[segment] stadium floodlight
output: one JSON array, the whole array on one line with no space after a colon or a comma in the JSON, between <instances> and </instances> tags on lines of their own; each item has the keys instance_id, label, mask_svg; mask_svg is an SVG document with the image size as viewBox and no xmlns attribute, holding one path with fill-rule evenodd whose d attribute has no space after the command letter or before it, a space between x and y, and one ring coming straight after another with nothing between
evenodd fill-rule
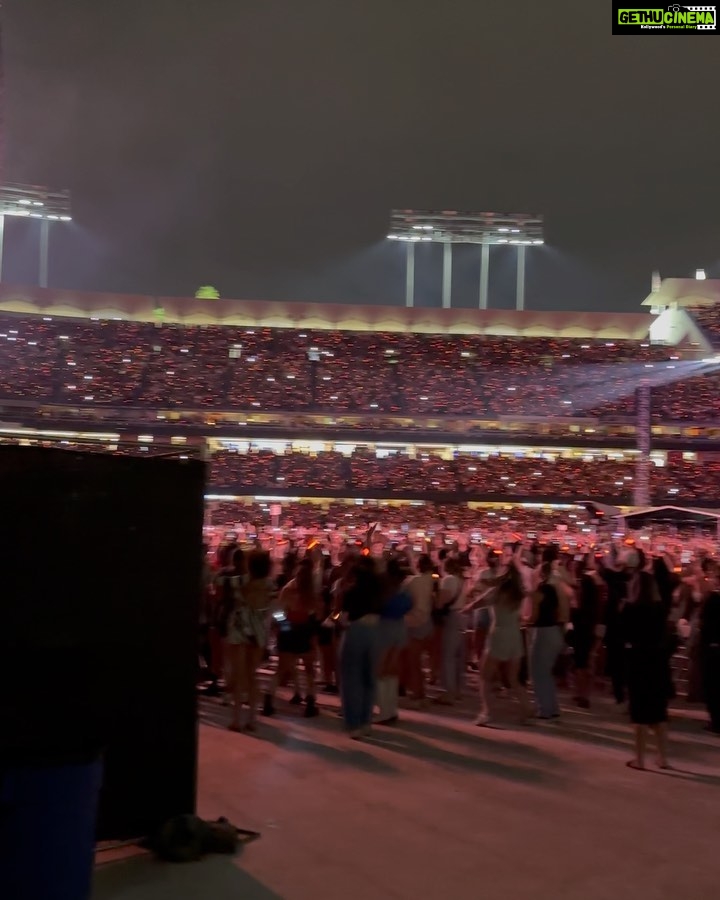
<instances>
[{"instance_id":1,"label":"stadium floodlight","mask_svg":"<svg viewBox=\"0 0 720 900\"><path fill-rule=\"evenodd\" d=\"M476 244L481 246L481 262L479 304L481 309L487 309L490 247L494 245L511 245L517 247L517 272L516 309L524 310L525 284L525 255L527 246L542 246L544 242L543 216L536 214L513 214L507 213L444 211L392 210L388 239L407 242L406 253L406 307L414 306L414 243L419 241L443 243L442 308L451 308L452 261L452 244Z\"/></svg>"},{"instance_id":2,"label":"stadium floodlight","mask_svg":"<svg viewBox=\"0 0 720 900\"><path fill-rule=\"evenodd\" d=\"M698 280L706 280L706 273L704 269L697 269L695 273L695 279Z\"/></svg>"},{"instance_id":3,"label":"stadium floodlight","mask_svg":"<svg viewBox=\"0 0 720 900\"><path fill-rule=\"evenodd\" d=\"M15 184L0 185L0 282L2 278L2 272L5 216L40 219L40 241L38 282L41 287L47 287L49 246L49 228L51 222L72 222L70 191L54 191L46 187Z\"/></svg>"}]
</instances>

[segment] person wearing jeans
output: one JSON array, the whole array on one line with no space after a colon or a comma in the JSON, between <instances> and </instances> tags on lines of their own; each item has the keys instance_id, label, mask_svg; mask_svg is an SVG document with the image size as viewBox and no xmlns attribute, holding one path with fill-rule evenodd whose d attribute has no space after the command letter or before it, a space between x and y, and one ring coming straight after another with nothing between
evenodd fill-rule
<instances>
[{"instance_id":1,"label":"person wearing jeans","mask_svg":"<svg viewBox=\"0 0 720 900\"><path fill-rule=\"evenodd\" d=\"M377 723L383 725L394 725L398 720L399 675L401 654L407 639L405 616L412 608L413 602L409 592L403 587L407 574L406 568L398 558L391 558L387 563L385 575L385 595L378 630L378 639L379 654L377 697L378 714Z\"/></svg>"},{"instance_id":2,"label":"person wearing jeans","mask_svg":"<svg viewBox=\"0 0 720 900\"><path fill-rule=\"evenodd\" d=\"M347 624L340 648L341 691L343 715L350 736L357 740L370 733L377 688L378 638L379 614L382 602L382 586L372 559L365 557L358 562L349 580L349 586L343 598L343 614Z\"/></svg>"},{"instance_id":3,"label":"person wearing jeans","mask_svg":"<svg viewBox=\"0 0 720 900\"><path fill-rule=\"evenodd\" d=\"M369 734L377 689L377 675L378 615L367 615L349 624L343 637L341 657L341 676L343 712L346 726L352 738L358 739Z\"/></svg>"},{"instance_id":4,"label":"person wearing jeans","mask_svg":"<svg viewBox=\"0 0 720 900\"><path fill-rule=\"evenodd\" d=\"M534 630L530 660L530 671L535 698L537 717L543 719L559 717L559 710L555 680L553 671L559 655L563 647L563 635L559 619L560 605L557 588L550 581L550 566L546 562L541 569L540 581L533 596L533 611L531 620Z\"/></svg>"}]
</instances>

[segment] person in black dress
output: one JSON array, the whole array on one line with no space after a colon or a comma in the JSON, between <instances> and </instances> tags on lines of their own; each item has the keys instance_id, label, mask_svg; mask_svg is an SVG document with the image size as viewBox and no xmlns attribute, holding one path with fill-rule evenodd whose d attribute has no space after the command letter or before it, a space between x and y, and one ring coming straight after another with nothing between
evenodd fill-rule
<instances>
[{"instance_id":1,"label":"person in black dress","mask_svg":"<svg viewBox=\"0 0 720 900\"><path fill-rule=\"evenodd\" d=\"M613 546L609 557L598 560L598 572L607 585L607 601L605 605L604 616L605 635L604 640L606 655L606 672L612 683L613 695L618 706L624 703L626 690L624 656L621 621L621 612L626 599L629 574L623 560L619 559L617 547Z\"/></svg>"},{"instance_id":2,"label":"person in black dress","mask_svg":"<svg viewBox=\"0 0 720 900\"><path fill-rule=\"evenodd\" d=\"M716 576L715 586L706 598L700 614L700 656L704 687L705 702L710 718L706 729L713 733L720 734L720 590L718 589Z\"/></svg>"},{"instance_id":3,"label":"person in black dress","mask_svg":"<svg viewBox=\"0 0 720 900\"><path fill-rule=\"evenodd\" d=\"M596 629L600 621L601 591L606 590L604 582L595 568L595 559L593 554L589 554L575 566L576 589L576 602L571 612L573 657L575 686L575 695L574 700L579 708L590 709L590 694L592 682L592 668L594 661L594 650L597 642Z\"/></svg>"},{"instance_id":4,"label":"person in black dress","mask_svg":"<svg viewBox=\"0 0 720 900\"><path fill-rule=\"evenodd\" d=\"M620 620L626 655L626 681L629 698L629 710L635 733L635 757L626 764L631 768L644 769L648 729L654 732L658 753L659 768L668 768L667 747L667 727L669 692L667 643L667 620L654 575L645 570L645 559L641 551L635 551L638 558L637 569L628 586L628 598L621 611Z\"/></svg>"}]
</instances>

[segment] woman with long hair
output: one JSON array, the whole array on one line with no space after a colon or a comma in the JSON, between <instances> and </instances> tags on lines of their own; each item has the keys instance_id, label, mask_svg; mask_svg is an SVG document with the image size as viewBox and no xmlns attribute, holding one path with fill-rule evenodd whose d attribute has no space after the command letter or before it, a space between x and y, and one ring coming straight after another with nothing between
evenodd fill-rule
<instances>
[{"instance_id":1,"label":"woman with long hair","mask_svg":"<svg viewBox=\"0 0 720 900\"><path fill-rule=\"evenodd\" d=\"M436 608L442 613L441 638L441 682L444 692L437 698L437 702L451 705L460 700L465 664L465 648L464 644L465 620L462 610L465 588L461 567L457 558L453 556L445 556L442 565L443 575L440 581Z\"/></svg>"},{"instance_id":2,"label":"woman with long hair","mask_svg":"<svg viewBox=\"0 0 720 900\"><path fill-rule=\"evenodd\" d=\"M245 730L251 732L256 730L255 722L258 702L257 670L267 643L267 617L270 607L272 592L269 579L272 564L268 553L254 550L247 558L247 577L234 577L232 586L234 606L229 618L227 645L229 659L230 683L233 700L233 712L229 729L235 731ZM243 698L247 699L249 710L247 721L243 729L241 718Z\"/></svg>"},{"instance_id":3,"label":"woman with long hair","mask_svg":"<svg viewBox=\"0 0 720 900\"><path fill-rule=\"evenodd\" d=\"M601 596L606 586L596 570L594 554L589 554L578 562L575 570L576 586L575 602L571 612L575 702L581 709L589 709L593 667L597 642L597 629L600 622Z\"/></svg>"},{"instance_id":4,"label":"woman with long hair","mask_svg":"<svg viewBox=\"0 0 720 900\"><path fill-rule=\"evenodd\" d=\"M325 693L339 694L337 670L337 641L336 612L333 605L332 586L332 575L333 569L331 557L323 555L321 559L320 567L315 570L316 585L319 589L320 597L323 608L321 617L322 623L318 633L318 641L322 679Z\"/></svg>"},{"instance_id":5,"label":"woman with long hair","mask_svg":"<svg viewBox=\"0 0 720 900\"><path fill-rule=\"evenodd\" d=\"M525 593L521 573L516 561L521 549L513 556L512 551L506 547L496 580L488 583L488 588L493 590L491 601L492 621L479 684L480 702L480 712L474 724L481 726L487 725L490 720L490 708L489 699L494 681L498 673L504 673L511 690L519 702L522 722L526 722L532 714L526 692L519 680L520 667L524 652L520 621L521 607ZM484 600L480 598L467 608L466 612L480 606Z\"/></svg>"},{"instance_id":6,"label":"woman with long hair","mask_svg":"<svg viewBox=\"0 0 720 900\"><path fill-rule=\"evenodd\" d=\"M473 600L481 599L481 606L475 606L472 614L474 651L477 662L477 671L481 669L485 654L486 645L492 622L490 608L491 604L490 600L493 590L492 585L496 583L501 554L496 550L491 548L487 551L485 565L479 573L475 584L472 588L470 595Z\"/></svg>"},{"instance_id":7,"label":"woman with long hair","mask_svg":"<svg viewBox=\"0 0 720 900\"><path fill-rule=\"evenodd\" d=\"M641 550L634 550L625 563L634 570L628 586L628 599L622 610L620 620L626 655L626 667L630 717L634 727L635 757L626 764L631 768L644 770L648 730L653 731L656 740L659 768L668 768L667 743L667 726L669 691L667 645L668 628L666 616L654 576L645 569L645 556Z\"/></svg>"},{"instance_id":8,"label":"woman with long hair","mask_svg":"<svg viewBox=\"0 0 720 900\"><path fill-rule=\"evenodd\" d=\"M225 691L223 699L224 705L232 705L232 688L230 668L231 651L228 644L228 637L232 616L237 603L238 593L246 577L246 559L244 551L235 542L218 548L217 555L218 570L215 576L215 599L213 616L216 648L217 672L225 681Z\"/></svg>"},{"instance_id":9,"label":"woman with long hair","mask_svg":"<svg viewBox=\"0 0 720 900\"><path fill-rule=\"evenodd\" d=\"M294 577L282 589L278 602L278 607L273 616L278 624L277 642L278 658L278 668L264 699L263 716L274 716L274 694L284 677L293 677L298 661L302 661L306 676L306 696L305 717L316 717L319 713L316 702L314 669L317 631L321 612L320 599L315 589L314 562L309 556L300 561Z\"/></svg>"}]
</instances>

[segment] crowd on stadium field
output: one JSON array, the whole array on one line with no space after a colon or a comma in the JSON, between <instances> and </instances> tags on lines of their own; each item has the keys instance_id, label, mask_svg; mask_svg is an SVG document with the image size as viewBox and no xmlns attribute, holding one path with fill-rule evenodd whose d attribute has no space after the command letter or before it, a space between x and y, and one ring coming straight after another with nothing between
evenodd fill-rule
<instances>
[{"instance_id":1,"label":"crowd on stadium field","mask_svg":"<svg viewBox=\"0 0 720 900\"><path fill-rule=\"evenodd\" d=\"M716 559L704 552L685 566L666 548L640 548L612 541L572 556L558 544L515 540L496 547L427 544L418 548L394 546L373 553L373 525L361 540L335 545L315 539L289 547L277 565L257 541L254 549L242 548L233 535L206 556L200 638L208 694L229 696L231 731L255 733L260 726L257 717L278 715L277 690L291 685L291 704L308 719L320 715L319 693L340 694L342 716L350 737L359 741L370 735L373 725L392 727L407 707L456 706L467 699L467 670L478 672L477 727L508 719L551 721L562 715L557 681L572 689L572 703L585 711L595 704L601 676L606 676L619 710L626 710L634 729L634 754L627 766L645 769L648 733L654 733L659 767L669 768L667 740L668 707L678 690L674 656L686 642L687 666L683 689L691 702L703 699L709 714L708 730L720 734L720 573ZM276 667L262 687L259 672L262 661L276 656ZM516 705L509 709L498 695L506 688ZM301 696L300 663L305 673L305 695Z\"/></svg>"},{"instance_id":2,"label":"crowd on stadium field","mask_svg":"<svg viewBox=\"0 0 720 900\"><path fill-rule=\"evenodd\" d=\"M579 339L320 331L219 326L177 326L107 320L33 318L0 314L0 399L26 399L91 407L105 405L183 409L310 412L326 411L338 414L497 416L632 416L640 374L660 379L662 364L679 358L673 349L629 340L603 341ZM654 399L655 416L689 419L718 417L717 377L709 376L656 387Z\"/></svg>"}]
</instances>

